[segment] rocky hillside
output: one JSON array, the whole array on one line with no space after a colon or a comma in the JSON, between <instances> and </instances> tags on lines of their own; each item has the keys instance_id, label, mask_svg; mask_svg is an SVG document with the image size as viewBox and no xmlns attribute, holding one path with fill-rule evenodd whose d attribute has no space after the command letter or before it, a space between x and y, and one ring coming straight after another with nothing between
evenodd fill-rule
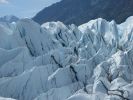
<instances>
[{"instance_id":1,"label":"rocky hillside","mask_svg":"<svg viewBox=\"0 0 133 100\"><path fill-rule=\"evenodd\" d=\"M38 13L34 16L33 20L41 24L45 22L54 21L61 21L65 23L66 24L73 24L80 25L87 22L89 20L95 19L100 17L110 21L114 19L117 23L119 23L124 22L127 18L128 17L133 15L133 0L118 0L120 1L112 0L61 0L61 2L59 2L50 6L46 8L45 8Z\"/></svg>"}]
</instances>

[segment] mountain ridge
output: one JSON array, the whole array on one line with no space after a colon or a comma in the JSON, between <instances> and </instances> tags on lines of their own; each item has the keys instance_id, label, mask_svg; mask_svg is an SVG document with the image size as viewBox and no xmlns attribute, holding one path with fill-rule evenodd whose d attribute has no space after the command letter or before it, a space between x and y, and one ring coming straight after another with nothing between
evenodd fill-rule
<instances>
[{"instance_id":1,"label":"mountain ridge","mask_svg":"<svg viewBox=\"0 0 133 100\"><path fill-rule=\"evenodd\" d=\"M13 15L5 15L7 16L0 17L0 22L5 22L9 23L16 22L20 19L19 18Z\"/></svg>"},{"instance_id":2,"label":"mountain ridge","mask_svg":"<svg viewBox=\"0 0 133 100\"><path fill-rule=\"evenodd\" d=\"M56 21L60 21L65 23L66 24L73 24L80 25L87 22L89 20L95 19L100 17L109 21L114 20L118 23L121 23L125 21L128 17L133 15L132 11L133 13L132 7L133 1L131 0L120 0L119 2L119 6L116 2L116 0L94 0L96 1L92 0L63 0L50 6L46 8L45 8L38 13L33 18L33 20L41 24L45 23L43 22Z\"/></svg>"}]
</instances>

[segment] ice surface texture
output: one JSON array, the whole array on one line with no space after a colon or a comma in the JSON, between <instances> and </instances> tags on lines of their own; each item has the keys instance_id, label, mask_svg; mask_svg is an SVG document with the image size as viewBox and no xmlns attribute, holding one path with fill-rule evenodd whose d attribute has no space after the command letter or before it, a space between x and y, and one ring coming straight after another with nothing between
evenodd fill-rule
<instances>
[{"instance_id":1,"label":"ice surface texture","mask_svg":"<svg viewBox=\"0 0 133 100\"><path fill-rule=\"evenodd\" d=\"M90 21L80 26L71 25L67 26L60 22L51 22L45 23L41 26L33 21L29 19L22 19L15 23L7 23L2 22L0 25L0 83L0 97L13 98L19 100L133 100L133 60L133 24L133 17L129 17L124 23L118 25L113 21L109 22L103 19L99 18L95 20Z\"/></svg>"}]
</instances>

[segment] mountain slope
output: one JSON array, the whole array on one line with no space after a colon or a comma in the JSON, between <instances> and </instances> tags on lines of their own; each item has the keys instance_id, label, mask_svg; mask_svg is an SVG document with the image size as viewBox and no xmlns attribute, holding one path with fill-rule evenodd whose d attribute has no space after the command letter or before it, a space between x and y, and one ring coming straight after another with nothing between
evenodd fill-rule
<instances>
[{"instance_id":1,"label":"mountain slope","mask_svg":"<svg viewBox=\"0 0 133 100\"><path fill-rule=\"evenodd\" d=\"M89 20L95 19L101 17L99 18L103 18L109 20L109 21L114 19L118 23L124 22L126 19L128 17L132 15L133 15L133 9L132 4L133 6L133 1L131 0L119 0L119 2L116 2L116 0L81 0L61 0L63 1L54 4L48 7L43 9L43 10L38 13L37 14L33 19L35 21L41 24L45 22L54 21L61 21L65 23L66 24L73 24L71 23L78 25L82 24L88 21Z\"/></svg>"},{"instance_id":2,"label":"mountain slope","mask_svg":"<svg viewBox=\"0 0 133 100\"><path fill-rule=\"evenodd\" d=\"M133 17L129 17L124 23L118 25L113 21L109 22L101 18L89 21L89 22L79 26L79 27L73 24L68 26L60 22L51 22L45 23L41 26L35 22L29 19L22 19L14 24L15 29L9 28L12 32L11 35L4 24L0 29L0 58L2 58L0 61L0 96L2 97L13 98L17 100L132 100L133 96L133 33L132 29L133 27L132 20L133 22Z\"/></svg>"}]
</instances>

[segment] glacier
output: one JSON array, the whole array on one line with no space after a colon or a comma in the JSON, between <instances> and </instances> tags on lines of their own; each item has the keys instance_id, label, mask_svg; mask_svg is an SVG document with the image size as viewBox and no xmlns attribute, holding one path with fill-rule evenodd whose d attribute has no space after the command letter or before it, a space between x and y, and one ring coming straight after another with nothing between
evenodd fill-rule
<instances>
[{"instance_id":1,"label":"glacier","mask_svg":"<svg viewBox=\"0 0 133 100\"><path fill-rule=\"evenodd\" d=\"M126 21L121 24L118 24L114 21L109 22L104 19L100 18L93 20L89 21L89 22L79 26L73 25L66 25L59 21L57 22L48 22L41 25L38 24L32 20L27 18L18 20L17 22L4 22L0 23L0 83L0 100L65 100L133 100L133 35L133 17L129 17Z\"/></svg>"}]
</instances>

